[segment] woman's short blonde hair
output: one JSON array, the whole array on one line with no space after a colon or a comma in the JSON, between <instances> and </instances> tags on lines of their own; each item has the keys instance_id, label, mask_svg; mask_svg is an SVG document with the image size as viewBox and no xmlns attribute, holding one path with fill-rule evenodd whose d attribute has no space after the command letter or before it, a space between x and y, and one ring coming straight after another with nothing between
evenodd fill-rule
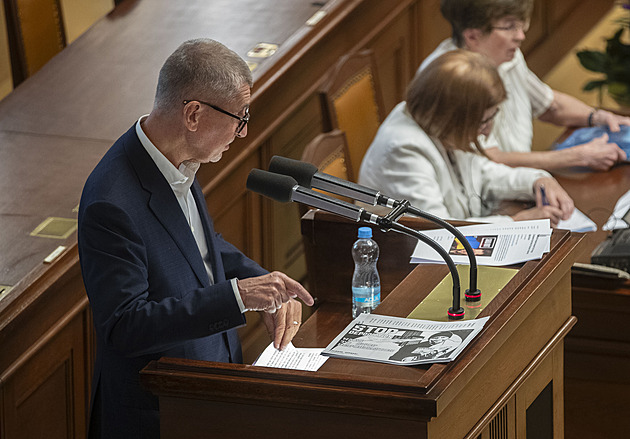
<instances>
[{"instance_id":1,"label":"woman's short blonde hair","mask_svg":"<svg viewBox=\"0 0 630 439\"><path fill-rule=\"evenodd\" d=\"M447 147L473 152L483 152L477 140L485 111L492 107L500 104L506 97L506 92L501 79L496 69L483 55L465 50L459 49L444 54L437 58L418 74L408 86L406 94L406 103L408 110L416 122L427 134L440 140Z\"/></svg>"}]
</instances>

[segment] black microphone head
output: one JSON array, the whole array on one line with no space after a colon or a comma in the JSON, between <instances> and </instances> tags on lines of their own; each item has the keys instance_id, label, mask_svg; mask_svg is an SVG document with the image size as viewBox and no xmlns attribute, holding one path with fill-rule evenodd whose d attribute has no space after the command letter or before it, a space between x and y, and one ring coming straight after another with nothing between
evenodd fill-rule
<instances>
[{"instance_id":1,"label":"black microphone head","mask_svg":"<svg viewBox=\"0 0 630 439\"><path fill-rule=\"evenodd\" d=\"M290 176L273 173L258 169L252 169L248 176L246 186L248 190L255 192L279 202L285 203L292 201L292 197L293 189L297 184L296 180Z\"/></svg>"},{"instance_id":2,"label":"black microphone head","mask_svg":"<svg viewBox=\"0 0 630 439\"><path fill-rule=\"evenodd\" d=\"M269 164L269 171L273 173L289 176L296 180L298 184L307 188L312 188L312 177L318 172L318 168L312 164L279 156L273 156Z\"/></svg>"}]
</instances>

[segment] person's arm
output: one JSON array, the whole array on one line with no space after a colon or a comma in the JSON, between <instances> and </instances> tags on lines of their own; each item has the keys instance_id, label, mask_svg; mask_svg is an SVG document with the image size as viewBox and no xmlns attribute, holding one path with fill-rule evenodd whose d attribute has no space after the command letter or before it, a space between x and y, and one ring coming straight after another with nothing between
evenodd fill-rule
<instances>
[{"instance_id":1,"label":"person's arm","mask_svg":"<svg viewBox=\"0 0 630 439\"><path fill-rule=\"evenodd\" d=\"M236 277L236 288L243 304L245 310L256 310L260 312L268 333L276 349L284 349L291 341L299 329L302 321L302 303L294 299L299 296L308 306L313 306L313 300L309 293L296 281L281 272L268 273L218 234L216 238L221 249L221 255L227 278Z\"/></svg>"},{"instance_id":2,"label":"person's arm","mask_svg":"<svg viewBox=\"0 0 630 439\"><path fill-rule=\"evenodd\" d=\"M603 136L594 139L587 143L560 150L548 151L516 152L508 152L502 151L497 147L488 147L485 151L486 155L495 162L502 163L512 167L528 167L547 170L551 172L572 167L587 167L599 171L606 171L617 163L626 159L626 153L615 144L608 142L608 137L605 133Z\"/></svg>"},{"instance_id":3,"label":"person's arm","mask_svg":"<svg viewBox=\"0 0 630 439\"><path fill-rule=\"evenodd\" d=\"M537 179L534 183L533 188L536 195L536 206L532 208L523 210L512 216L513 220L527 220L545 218L549 218L551 223L552 227L556 227L560 220L565 220L569 218L573 212L574 208L574 204L572 199L554 178L550 177L544 177Z\"/></svg>"},{"instance_id":4,"label":"person's arm","mask_svg":"<svg viewBox=\"0 0 630 439\"><path fill-rule=\"evenodd\" d=\"M491 161L484 157L467 154L461 154L462 158L467 157L471 160L468 172L472 173L473 168L477 170L480 181L479 191L482 199L503 199L507 200L526 199L536 199L538 206L528 209L522 210L511 216L512 220L550 219L553 227L562 219L568 219L573 210L573 202L554 178L544 171L530 168L512 168ZM540 187L545 187L547 197L544 204L540 191Z\"/></svg>"},{"instance_id":5,"label":"person's arm","mask_svg":"<svg viewBox=\"0 0 630 439\"><path fill-rule=\"evenodd\" d=\"M554 90L554 97L553 101L545 113L539 117L540 121L551 123L559 126L572 127L599 126L608 126L612 132L619 131L619 125L630 125L630 118L618 115L602 109L595 109L574 97Z\"/></svg>"}]
</instances>

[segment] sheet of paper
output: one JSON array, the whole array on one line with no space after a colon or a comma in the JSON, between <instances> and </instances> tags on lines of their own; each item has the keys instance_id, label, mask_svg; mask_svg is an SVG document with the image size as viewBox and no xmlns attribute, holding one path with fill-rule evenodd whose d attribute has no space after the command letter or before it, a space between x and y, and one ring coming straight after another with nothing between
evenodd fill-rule
<instances>
[{"instance_id":1,"label":"sheet of paper","mask_svg":"<svg viewBox=\"0 0 630 439\"><path fill-rule=\"evenodd\" d=\"M273 343L271 343L253 364L257 366L291 369L295 370L316 371L322 366L327 359L327 357L320 355L324 348L296 348L291 343L286 347L284 351L280 351L274 348Z\"/></svg>"},{"instance_id":2,"label":"sheet of paper","mask_svg":"<svg viewBox=\"0 0 630 439\"><path fill-rule=\"evenodd\" d=\"M620 197L615 206L613 213L609 218L605 225L601 228L606 231L627 228L629 225L621 218L626 214L630 208L630 190L624 194L624 195Z\"/></svg>"},{"instance_id":3,"label":"sheet of paper","mask_svg":"<svg viewBox=\"0 0 630 439\"><path fill-rule=\"evenodd\" d=\"M597 230L597 225L587 216L583 213L577 209L574 209L572 216L568 220L564 220L560 221L557 227L558 229L569 230L575 232L589 232Z\"/></svg>"},{"instance_id":4,"label":"sheet of paper","mask_svg":"<svg viewBox=\"0 0 630 439\"><path fill-rule=\"evenodd\" d=\"M534 220L495 224L486 224L467 226L458 228L467 238L473 248L478 265L499 266L516 264L530 260L539 259L550 249L551 229L549 220ZM433 239L445 249L456 264L468 264L469 260L464 247L452 234L444 229L425 231L426 235ZM435 250L420 241L412 254L411 263L444 263L442 258Z\"/></svg>"}]
</instances>

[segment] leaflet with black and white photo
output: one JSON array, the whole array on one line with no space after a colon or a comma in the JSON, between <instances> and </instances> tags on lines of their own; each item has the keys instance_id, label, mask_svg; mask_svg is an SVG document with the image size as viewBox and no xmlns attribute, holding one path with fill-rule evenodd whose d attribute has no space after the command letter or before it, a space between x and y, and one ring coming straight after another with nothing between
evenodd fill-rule
<instances>
[{"instance_id":1,"label":"leaflet with black and white photo","mask_svg":"<svg viewBox=\"0 0 630 439\"><path fill-rule=\"evenodd\" d=\"M473 249L478 265L501 266L516 264L530 260L539 259L550 250L551 235L552 231L549 220L518 221L494 224L483 224L459 227L458 229L466 238ZM442 229L424 231L425 235L433 239L449 253L455 264L468 264L469 261L465 247L449 231ZM419 241L411 257L411 263L444 263L443 258L434 249Z\"/></svg>"},{"instance_id":2,"label":"leaflet with black and white photo","mask_svg":"<svg viewBox=\"0 0 630 439\"><path fill-rule=\"evenodd\" d=\"M454 322L441 322L403 318L370 314L360 314L323 350L322 355L333 357L381 362L390 364L409 365L450 362L456 358L459 354L482 329L489 317L471 320Z\"/></svg>"}]
</instances>

